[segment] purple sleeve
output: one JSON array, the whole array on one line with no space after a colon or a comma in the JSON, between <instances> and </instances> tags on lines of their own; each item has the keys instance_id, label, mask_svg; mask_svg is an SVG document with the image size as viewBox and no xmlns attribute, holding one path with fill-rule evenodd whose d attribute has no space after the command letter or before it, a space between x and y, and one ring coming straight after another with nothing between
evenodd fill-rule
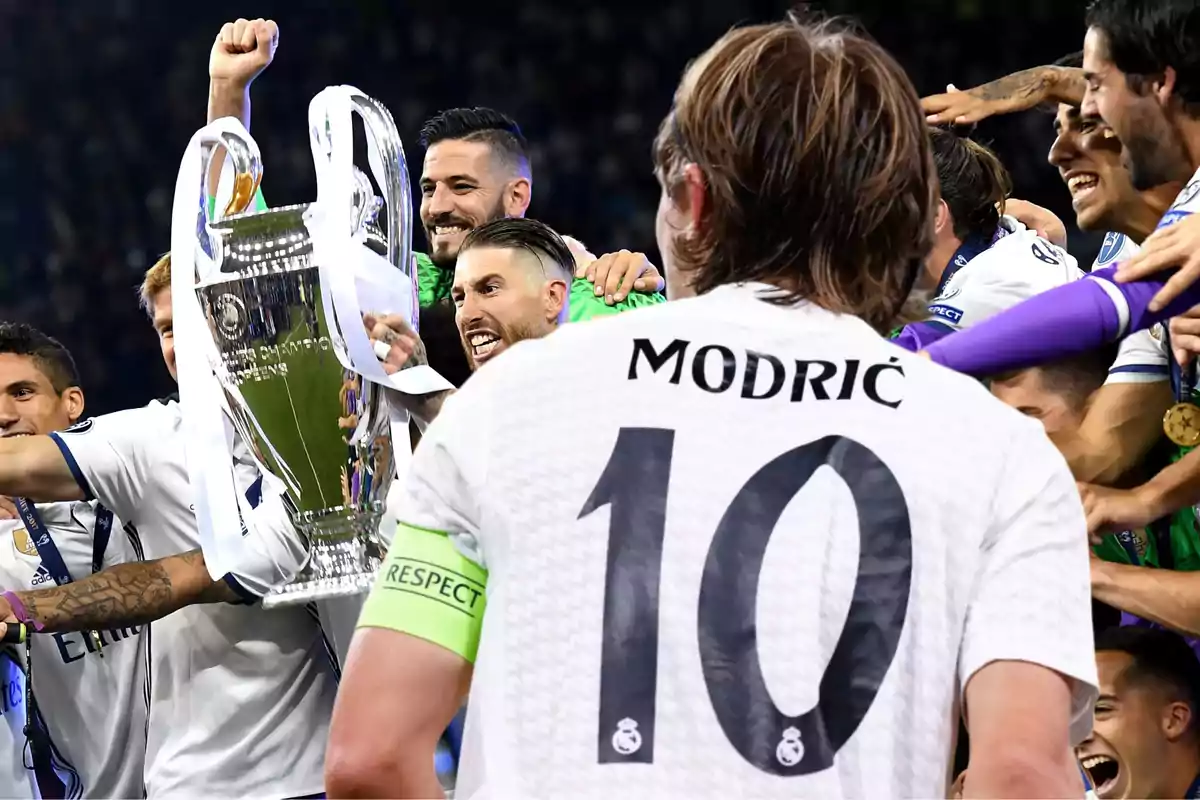
<instances>
[{"instance_id":1,"label":"purple sleeve","mask_svg":"<svg viewBox=\"0 0 1200 800\"><path fill-rule=\"evenodd\" d=\"M916 352L929 347L934 343L954 332L954 329L941 323L933 322L919 322L906 325L898 335L892 339L893 343L911 352Z\"/></svg>"},{"instance_id":2,"label":"purple sleeve","mask_svg":"<svg viewBox=\"0 0 1200 800\"><path fill-rule=\"evenodd\" d=\"M1117 269L1113 266L1092 273L1089 277L1046 291L968 329L943 339L926 348L931 359L954 370L978 377L1029 367L1092 350L1116 339L1121 335L1118 311L1108 293L1097 281L1106 280L1124 296L1129 309L1129 324L1123 335L1128 335L1183 312L1200 303L1200 285L1194 284L1167 307L1157 312L1150 312L1146 306L1172 273L1164 273L1155 279L1122 284L1111 281Z\"/></svg>"}]
</instances>

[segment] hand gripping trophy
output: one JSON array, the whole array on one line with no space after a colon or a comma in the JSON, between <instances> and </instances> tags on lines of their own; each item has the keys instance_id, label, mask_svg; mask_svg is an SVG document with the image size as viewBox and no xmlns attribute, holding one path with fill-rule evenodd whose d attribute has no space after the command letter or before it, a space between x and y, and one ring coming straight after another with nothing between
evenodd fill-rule
<instances>
[{"instance_id":1,"label":"hand gripping trophy","mask_svg":"<svg viewBox=\"0 0 1200 800\"><path fill-rule=\"evenodd\" d=\"M324 89L310 104L310 137L318 181L317 202L246 213L262 176L261 157L250 134L233 118L218 119L194 135L179 171L172 225L173 289L177 358L189 468L205 559L214 577L230 572L244 556L243 534L252 514L236 480L235 455L248 456L280 491L294 527L304 539L309 555L299 574L264 597L264 608L361 593L370 588L382 557L378 531L387 491L397 470L411 455L405 412L386 403L384 386L415 395L450 387L429 366L414 366L390 377L383 370L362 327L362 310L404 314L417 326L416 278L411 250L412 210L409 176L397 129L386 107L349 86ZM218 147L227 151L234 171L232 197L224 210L208 215L203 181ZM369 178L353 166L352 119L356 113L365 121L371 170L385 197L377 198Z\"/></svg>"}]
</instances>

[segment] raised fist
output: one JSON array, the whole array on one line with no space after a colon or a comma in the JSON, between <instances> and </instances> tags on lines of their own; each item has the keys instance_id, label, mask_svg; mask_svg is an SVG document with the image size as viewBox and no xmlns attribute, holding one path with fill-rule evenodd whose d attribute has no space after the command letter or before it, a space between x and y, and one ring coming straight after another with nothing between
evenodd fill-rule
<instances>
[{"instance_id":1,"label":"raised fist","mask_svg":"<svg viewBox=\"0 0 1200 800\"><path fill-rule=\"evenodd\" d=\"M251 20L239 19L234 22L225 23L217 37L210 54L209 74L212 81L222 81L246 87L271 63L278 43L279 33L278 27L274 21L261 19Z\"/></svg>"}]
</instances>

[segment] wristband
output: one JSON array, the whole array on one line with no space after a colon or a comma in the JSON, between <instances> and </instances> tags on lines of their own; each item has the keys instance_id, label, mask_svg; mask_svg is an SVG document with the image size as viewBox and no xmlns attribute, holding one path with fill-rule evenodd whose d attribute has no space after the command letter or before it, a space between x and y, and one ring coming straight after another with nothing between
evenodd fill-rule
<instances>
[{"instance_id":1,"label":"wristband","mask_svg":"<svg viewBox=\"0 0 1200 800\"><path fill-rule=\"evenodd\" d=\"M0 639L0 643L9 644L18 644L25 643L28 638L28 627L25 623L17 622L11 622L6 624L6 629L4 634Z\"/></svg>"},{"instance_id":2,"label":"wristband","mask_svg":"<svg viewBox=\"0 0 1200 800\"><path fill-rule=\"evenodd\" d=\"M44 625L31 618L23 603L17 594L11 591L4 591L1 596L7 600L11 608L13 614L17 620L33 627L34 631L39 632L44 631Z\"/></svg>"}]
</instances>

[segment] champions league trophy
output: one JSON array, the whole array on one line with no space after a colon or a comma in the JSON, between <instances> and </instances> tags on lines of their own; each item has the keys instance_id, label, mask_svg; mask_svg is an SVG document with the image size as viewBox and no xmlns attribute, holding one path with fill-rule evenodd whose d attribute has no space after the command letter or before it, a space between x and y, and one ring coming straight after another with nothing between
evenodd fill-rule
<instances>
[{"instance_id":1,"label":"champions league trophy","mask_svg":"<svg viewBox=\"0 0 1200 800\"><path fill-rule=\"evenodd\" d=\"M308 543L309 558L297 578L262 599L267 608L365 592L372 584L383 554L378 532L387 492L396 472L396 447L411 456L406 415L389 407L381 383L390 383L375 355L363 356L365 337L356 293L372 275L380 288L411 287L407 308L369 310L410 313L414 330L417 322L416 279L411 249L412 213L410 182L402 146L392 116L382 104L349 87L332 87L315 98L310 113L318 179L318 203L245 212L262 176L256 147L242 127L229 120L217 141L228 151L235 175L228 216L200 222L194 291L212 342L203 342L209 373L192 380L219 380L220 391L211 390L261 469L281 484L293 525ZM350 109L362 117L366 127L371 167L385 198L378 199L368 177L354 167L347 152L339 167L332 155L336 148L350 148ZM229 535L216 512L206 508L216 538ZM449 386L426 366L425 371L423 389ZM336 228L339 248L319 244L321 232ZM328 186L342 179L344 206L330 207L339 195ZM215 148L211 139L201 161L206 177ZM317 102L336 88L341 105ZM346 118L332 125L327 118L340 110ZM214 480L191 469L193 482ZM197 507L203 541L206 515ZM244 520L247 511L240 496L235 498ZM376 224L382 207L387 231ZM333 141L337 129L346 141Z\"/></svg>"}]
</instances>

